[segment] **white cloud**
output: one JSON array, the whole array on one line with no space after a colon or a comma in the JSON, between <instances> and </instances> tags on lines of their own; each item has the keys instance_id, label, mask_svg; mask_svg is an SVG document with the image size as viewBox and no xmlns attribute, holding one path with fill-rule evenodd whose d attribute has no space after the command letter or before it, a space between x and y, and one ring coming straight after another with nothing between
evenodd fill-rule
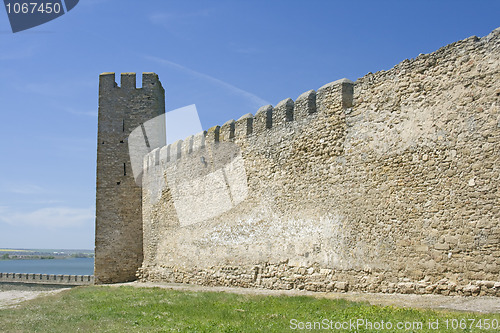
<instances>
[{"instance_id":1,"label":"white cloud","mask_svg":"<svg viewBox=\"0 0 500 333\"><path fill-rule=\"evenodd\" d=\"M95 216L93 208L85 208L61 207L49 207L43 208L30 212L13 212L5 207L0 207L0 221L11 225L24 226L28 226L64 228L78 227L87 224L93 220Z\"/></svg>"},{"instance_id":2,"label":"white cloud","mask_svg":"<svg viewBox=\"0 0 500 333\"><path fill-rule=\"evenodd\" d=\"M16 181L2 180L0 183L0 192L4 193L25 194L40 194L47 193L47 190L35 184L21 181Z\"/></svg>"},{"instance_id":3,"label":"white cloud","mask_svg":"<svg viewBox=\"0 0 500 333\"><path fill-rule=\"evenodd\" d=\"M262 53L262 50L258 48L254 47L235 47L233 50L234 52L243 54L252 55L260 53Z\"/></svg>"},{"instance_id":4,"label":"white cloud","mask_svg":"<svg viewBox=\"0 0 500 333\"><path fill-rule=\"evenodd\" d=\"M210 16L213 11L210 9L201 9L201 10L190 12L157 12L150 14L148 18L151 23L166 28L170 28L177 27L180 25L186 24L190 22L194 19L196 20L202 18Z\"/></svg>"},{"instance_id":5,"label":"white cloud","mask_svg":"<svg viewBox=\"0 0 500 333\"><path fill-rule=\"evenodd\" d=\"M3 46L5 47L0 55L0 61L6 61L21 60L30 58L34 56L36 51L38 47L37 45L27 45L18 48L12 47L14 46L7 47Z\"/></svg>"},{"instance_id":6,"label":"white cloud","mask_svg":"<svg viewBox=\"0 0 500 333\"><path fill-rule=\"evenodd\" d=\"M45 80L45 81L32 82L19 84L15 84L14 87L19 91L26 93L35 94L43 96L52 97L60 97L75 96L80 92L80 88L95 88L96 85L95 80L88 80L66 81L68 80L61 81L53 79L55 80L49 81Z\"/></svg>"},{"instance_id":7,"label":"white cloud","mask_svg":"<svg viewBox=\"0 0 500 333\"><path fill-rule=\"evenodd\" d=\"M103 4L110 1L111 0L86 0L78 3L79 6L91 6Z\"/></svg>"},{"instance_id":8,"label":"white cloud","mask_svg":"<svg viewBox=\"0 0 500 333\"><path fill-rule=\"evenodd\" d=\"M211 76L207 74L202 73L165 59L160 58L151 56L146 56L145 58L151 61L173 68L177 69L190 75L204 79L214 84L222 87L227 90L234 95L238 95L245 98L249 100L253 103L258 107L265 105L270 104L269 102L247 91L234 86L226 82Z\"/></svg>"},{"instance_id":9,"label":"white cloud","mask_svg":"<svg viewBox=\"0 0 500 333\"><path fill-rule=\"evenodd\" d=\"M46 199L48 200L31 200L29 201L23 200L23 204L24 203L39 205L58 204L64 203L64 201L62 200L50 199Z\"/></svg>"},{"instance_id":10,"label":"white cloud","mask_svg":"<svg viewBox=\"0 0 500 333\"><path fill-rule=\"evenodd\" d=\"M17 185L12 185L8 187L7 192L18 194L36 194L45 193L44 189L37 185L31 184L15 184Z\"/></svg>"},{"instance_id":11,"label":"white cloud","mask_svg":"<svg viewBox=\"0 0 500 333\"><path fill-rule=\"evenodd\" d=\"M67 107L63 110L69 113L77 115L93 117L97 117L98 115L98 114L97 110L84 111L80 111L75 109L71 107Z\"/></svg>"}]
</instances>

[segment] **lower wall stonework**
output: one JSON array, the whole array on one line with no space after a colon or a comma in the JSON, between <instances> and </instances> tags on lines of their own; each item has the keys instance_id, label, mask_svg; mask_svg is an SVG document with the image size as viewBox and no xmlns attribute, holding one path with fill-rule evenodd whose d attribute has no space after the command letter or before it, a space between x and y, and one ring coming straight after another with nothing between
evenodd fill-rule
<instances>
[{"instance_id":1,"label":"lower wall stonework","mask_svg":"<svg viewBox=\"0 0 500 333\"><path fill-rule=\"evenodd\" d=\"M194 284L210 286L235 286L247 288L259 288L285 290L295 289L322 292L344 292L348 291L414 294L432 294L470 296L495 296L500 297L500 282L490 281L475 281L464 284L451 281L445 278L432 282L430 277L426 277L418 281L412 281L408 278L385 279L384 272L345 272L328 269L322 269L318 267L294 267L283 264L264 264L252 267L216 267L206 270L177 271L172 269L164 269L157 272L153 271L145 272L139 269L139 276L141 281L180 283Z\"/></svg>"}]
</instances>

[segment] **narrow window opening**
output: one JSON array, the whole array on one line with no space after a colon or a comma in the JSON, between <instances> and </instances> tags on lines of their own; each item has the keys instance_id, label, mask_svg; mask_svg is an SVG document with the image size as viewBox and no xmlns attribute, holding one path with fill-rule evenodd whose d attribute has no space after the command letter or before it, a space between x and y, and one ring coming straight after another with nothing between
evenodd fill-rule
<instances>
[{"instance_id":1,"label":"narrow window opening","mask_svg":"<svg viewBox=\"0 0 500 333\"><path fill-rule=\"evenodd\" d=\"M122 132L126 131L125 130L125 126L124 119L122 119Z\"/></svg>"},{"instance_id":2,"label":"narrow window opening","mask_svg":"<svg viewBox=\"0 0 500 333\"><path fill-rule=\"evenodd\" d=\"M120 185L121 182L117 182L117 185Z\"/></svg>"},{"instance_id":3,"label":"narrow window opening","mask_svg":"<svg viewBox=\"0 0 500 333\"><path fill-rule=\"evenodd\" d=\"M124 162L123 167L124 176L126 176L126 165Z\"/></svg>"},{"instance_id":4,"label":"narrow window opening","mask_svg":"<svg viewBox=\"0 0 500 333\"><path fill-rule=\"evenodd\" d=\"M122 140L120 140L120 143L124 143L124 141Z\"/></svg>"}]
</instances>

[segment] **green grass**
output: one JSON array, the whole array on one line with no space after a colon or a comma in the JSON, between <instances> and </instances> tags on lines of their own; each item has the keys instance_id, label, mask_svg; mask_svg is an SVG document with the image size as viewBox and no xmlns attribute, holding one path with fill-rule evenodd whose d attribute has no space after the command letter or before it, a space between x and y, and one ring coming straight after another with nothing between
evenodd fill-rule
<instances>
[{"instance_id":1,"label":"green grass","mask_svg":"<svg viewBox=\"0 0 500 333\"><path fill-rule=\"evenodd\" d=\"M154 288L112 287L79 287L53 295L22 303L19 307L0 310L0 332L192 332L293 332L302 330L289 328L292 319L302 322L319 322L325 319L335 322L363 319L373 322L390 322L394 325L398 322L423 322L423 329L405 330L389 329L367 329L361 326L357 332L494 332L498 330L464 329L445 329L446 319L451 326L453 320L467 320L467 327L474 320L484 323L485 319L500 321L499 314L482 315L467 313L409 309L375 306L363 303L299 296L254 296L225 293L176 291ZM439 321L439 329L428 329L428 321ZM347 332L352 330L333 329L320 331Z\"/></svg>"}]
</instances>

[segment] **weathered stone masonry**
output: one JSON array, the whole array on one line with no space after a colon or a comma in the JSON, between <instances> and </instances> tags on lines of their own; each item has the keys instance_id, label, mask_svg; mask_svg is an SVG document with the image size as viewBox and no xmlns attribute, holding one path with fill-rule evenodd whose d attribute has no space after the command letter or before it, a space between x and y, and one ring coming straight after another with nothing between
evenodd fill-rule
<instances>
[{"instance_id":1,"label":"weathered stone masonry","mask_svg":"<svg viewBox=\"0 0 500 333\"><path fill-rule=\"evenodd\" d=\"M284 289L426 293L500 296L500 120L500 33L499 28L484 38L473 37L446 46L433 53L402 62L390 70L367 75L353 83L344 79L304 93L295 100L287 99L274 106L263 106L254 116L249 115L154 151L146 156L142 192L143 248L144 256L138 275L141 280ZM190 202L193 212L203 211L197 221L187 219ZM211 204L214 199L224 203L222 208ZM224 175L223 182L217 180L217 174Z\"/></svg>"},{"instance_id":2,"label":"weathered stone masonry","mask_svg":"<svg viewBox=\"0 0 500 333\"><path fill-rule=\"evenodd\" d=\"M115 84L115 73L104 73L100 75L99 90L98 134L97 157L96 212L95 265L94 275L96 283L106 283L130 281L136 279L135 275L143 260L142 245L142 214L141 187L136 185L129 157L128 136L136 128L148 120L164 113L164 91L156 73L144 73L142 79L142 88L136 88L136 73L126 73L121 75L121 86Z\"/></svg>"}]
</instances>

